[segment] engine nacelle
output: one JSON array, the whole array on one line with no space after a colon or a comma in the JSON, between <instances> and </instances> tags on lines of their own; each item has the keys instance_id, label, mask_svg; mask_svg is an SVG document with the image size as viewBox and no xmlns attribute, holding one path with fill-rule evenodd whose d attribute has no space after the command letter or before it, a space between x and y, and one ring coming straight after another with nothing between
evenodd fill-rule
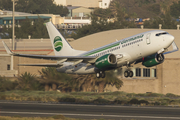
<instances>
[{"instance_id":1,"label":"engine nacelle","mask_svg":"<svg viewBox=\"0 0 180 120\"><path fill-rule=\"evenodd\" d=\"M162 54L155 54L150 56L149 56L145 58L144 59L142 63L142 65L147 66L145 67L150 67L155 66L164 62L164 55Z\"/></svg>"},{"instance_id":2,"label":"engine nacelle","mask_svg":"<svg viewBox=\"0 0 180 120\"><path fill-rule=\"evenodd\" d=\"M117 61L117 59L115 55L113 54L107 54L103 56L102 56L96 60L95 65L95 67L102 70L102 69L106 69L110 67L114 67L116 65Z\"/></svg>"}]
</instances>

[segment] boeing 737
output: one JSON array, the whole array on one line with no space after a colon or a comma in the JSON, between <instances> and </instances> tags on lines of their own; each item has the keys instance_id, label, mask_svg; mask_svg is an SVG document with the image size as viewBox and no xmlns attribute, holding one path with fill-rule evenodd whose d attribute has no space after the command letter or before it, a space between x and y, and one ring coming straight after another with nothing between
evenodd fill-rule
<instances>
[{"instance_id":1,"label":"boeing 737","mask_svg":"<svg viewBox=\"0 0 180 120\"><path fill-rule=\"evenodd\" d=\"M116 69L125 66L129 67L132 64L142 63L143 66L150 67L163 63L164 59L164 54L172 53L173 52L178 51L178 47L176 45L174 41L174 37L165 31L159 30L155 30L142 33L126 38L104 46L94 49L90 51L82 51L73 49L63 36L61 34L51 22L47 22L46 25L51 42L54 50L55 56L42 55L38 55L20 54L12 52L4 42L2 42L8 54L15 56L32 58L54 60L58 63L46 64L18 64L21 66L33 66L56 67L57 71L60 72L72 74L91 74L95 73L98 79L99 77L105 78L105 71ZM124 72L124 77L133 77L133 72L129 69ZM174 50L170 51L166 49L172 45Z\"/></svg>"}]
</instances>

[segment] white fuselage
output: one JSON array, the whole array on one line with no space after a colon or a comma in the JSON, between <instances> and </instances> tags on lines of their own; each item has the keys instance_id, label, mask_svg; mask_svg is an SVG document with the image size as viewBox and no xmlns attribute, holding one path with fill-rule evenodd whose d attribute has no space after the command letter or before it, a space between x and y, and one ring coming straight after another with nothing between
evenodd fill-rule
<instances>
[{"instance_id":1,"label":"white fuselage","mask_svg":"<svg viewBox=\"0 0 180 120\"><path fill-rule=\"evenodd\" d=\"M107 54L111 53L117 56L118 58L118 55L123 56L122 58L118 59L117 60L117 67L121 67L121 66L129 64L135 62L135 61L153 54L158 53L158 51L160 51L169 47L172 43L174 39L174 37L166 32L161 30L153 30L155 31L151 31L138 34L118 41L96 49L91 50L79 55L80 56L95 56L99 57L104 55ZM97 68L93 65L89 65L89 66L85 63L80 63L74 66L73 63L69 62L64 62L62 67L56 69L60 72L71 73L80 74L95 73L96 69Z\"/></svg>"}]
</instances>

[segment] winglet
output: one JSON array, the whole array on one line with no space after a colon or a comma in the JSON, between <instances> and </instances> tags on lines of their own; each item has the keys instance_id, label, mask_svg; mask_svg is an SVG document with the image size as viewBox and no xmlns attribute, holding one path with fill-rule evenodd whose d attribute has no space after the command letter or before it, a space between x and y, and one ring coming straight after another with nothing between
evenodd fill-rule
<instances>
[{"instance_id":1,"label":"winglet","mask_svg":"<svg viewBox=\"0 0 180 120\"><path fill-rule=\"evenodd\" d=\"M8 47L4 41L2 41L4 47L6 51L9 55L13 55L14 54Z\"/></svg>"}]
</instances>

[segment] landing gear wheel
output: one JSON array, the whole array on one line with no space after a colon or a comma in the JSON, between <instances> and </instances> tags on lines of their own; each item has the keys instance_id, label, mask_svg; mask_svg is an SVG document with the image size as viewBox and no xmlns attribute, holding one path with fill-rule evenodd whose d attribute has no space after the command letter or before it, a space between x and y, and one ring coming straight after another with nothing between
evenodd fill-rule
<instances>
[{"instance_id":1,"label":"landing gear wheel","mask_svg":"<svg viewBox=\"0 0 180 120\"><path fill-rule=\"evenodd\" d=\"M124 73L124 77L127 77L125 78L129 77L129 71L125 71Z\"/></svg>"},{"instance_id":2,"label":"landing gear wheel","mask_svg":"<svg viewBox=\"0 0 180 120\"><path fill-rule=\"evenodd\" d=\"M96 75L97 78L100 78L101 76L100 72L97 72Z\"/></svg>"},{"instance_id":3,"label":"landing gear wheel","mask_svg":"<svg viewBox=\"0 0 180 120\"><path fill-rule=\"evenodd\" d=\"M96 75L97 78L105 78L105 72L103 71L99 71L101 72L97 72Z\"/></svg>"},{"instance_id":4,"label":"landing gear wheel","mask_svg":"<svg viewBox=\"0 0 180 120\"><path fill-rule=\"evenodd\" d=\"M129 77L133 77L134 74L133 71L125 71L124 73L124 77L127 77L125 78Z\"/></svg>"},{"instance_id":5,"label":"landing gear wheel","mask_svg":"<svg viewBox=\"0 0 180 120\"><path fill-rule=\"evenodd\" d=\"M129 71L129 77L133 77L133 71Z\"/></svg>"}]
</instances>

